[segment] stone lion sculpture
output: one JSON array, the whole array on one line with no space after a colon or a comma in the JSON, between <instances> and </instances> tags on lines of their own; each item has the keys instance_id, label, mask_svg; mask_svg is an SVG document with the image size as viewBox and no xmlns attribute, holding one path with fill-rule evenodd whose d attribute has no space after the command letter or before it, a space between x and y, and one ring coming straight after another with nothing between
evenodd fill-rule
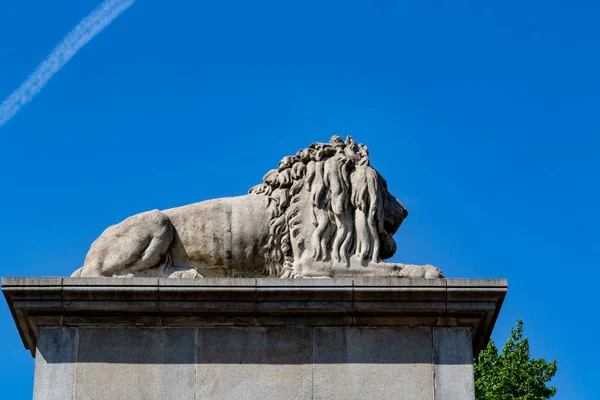
<instances>
[{"instance_id":1,"label":"stone lion sculpture","mask_svg":"<svg viewBox=\"0 0 600 400\"><path fill-rule=\"evenodd\" d=\"M278 168L267 172L262 183L249 190L249 195L210 200L162 211L154 210L132 216L106 229L91 246L83 266L72 274L77 277L120 276L143 276L197 278L207 277L277 277L281 278L369 276L439 278L443 276L440 270L430 265L420 266L381 262L396 253L396 243L392 237L408 214L402 204L388 192L387 183L369 163L368 148L348 137L345 141L334 135L328 143L315 143L291 156L283 157Z\"/></svg>"}]
</instances>

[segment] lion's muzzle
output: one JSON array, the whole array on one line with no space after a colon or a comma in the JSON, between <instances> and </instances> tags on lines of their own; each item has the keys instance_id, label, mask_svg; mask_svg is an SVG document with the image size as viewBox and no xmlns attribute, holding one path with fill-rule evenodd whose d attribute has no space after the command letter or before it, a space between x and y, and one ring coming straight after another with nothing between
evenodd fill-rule
<instances>
[{"instance_id":1,"label":"lion's muzzle","mask_svg":"<svg viewBox=\"0 0 600 400\"><path fill-rule=\"evenodd\" d=\"M385 209L384 216L384 230L393 236L401 225L404 219L408 216L408 212L401 202L396 199L395 197L388 193L387 194L384 205Z\"/></svg>"}]
</instances>

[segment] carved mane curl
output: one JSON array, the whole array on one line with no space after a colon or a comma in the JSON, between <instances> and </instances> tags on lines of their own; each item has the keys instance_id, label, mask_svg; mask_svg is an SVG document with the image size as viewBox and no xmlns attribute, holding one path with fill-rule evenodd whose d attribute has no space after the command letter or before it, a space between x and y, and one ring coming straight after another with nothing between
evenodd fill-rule
<instances>
[{"instance_id":1,"label":"carved mane curl","mask_svg":"<svg viewBox=\"0 0 600 400\"><path fill-rule=\"evenodd\" d=\"M311 259L315 261L333 261L348 264L350 256L354 255L363 263L380 261L380 234L383 230L384 192L378 173L370 166L367 147L356 143L350 136L344 141L338 136L333 136L329 143L314 143L293 156L286 156L279 162L279 168L270 171L262 178L264 182L250 189L249 193L267 197L270 216L270 226L268 243L265 247L266 275L273 277L293 277L292 263L301 254L294 254L291 242L293 237L297 241L300 252L311 251ZM300 225L309 221L301 221L301 203L298 195L308 191L312 209L310 213L313 231L310 237L298 237L302 232Z\"/></svg>"}]
</instances>

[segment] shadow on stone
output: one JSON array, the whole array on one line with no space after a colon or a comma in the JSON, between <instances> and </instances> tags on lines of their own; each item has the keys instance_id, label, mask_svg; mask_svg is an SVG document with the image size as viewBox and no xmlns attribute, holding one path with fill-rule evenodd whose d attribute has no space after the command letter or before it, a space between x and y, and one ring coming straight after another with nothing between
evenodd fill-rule
<instances>
[{"instance_id":1,"label":"shadow on stone","mask_svg":"<svg viewBox=\"0 0 600 400\"><path fill-rule=\"evenodd\" d=\"M207 327L203 328L167 327L106 327L69 329L67 336L65 329L45 329L38 350L46 363L166 364L384 364L470 364L471 360L463 357L437 355L434 360L434 341L440 334L433 335L431 327L289 327Z\"/></svg>"}]
</instances>

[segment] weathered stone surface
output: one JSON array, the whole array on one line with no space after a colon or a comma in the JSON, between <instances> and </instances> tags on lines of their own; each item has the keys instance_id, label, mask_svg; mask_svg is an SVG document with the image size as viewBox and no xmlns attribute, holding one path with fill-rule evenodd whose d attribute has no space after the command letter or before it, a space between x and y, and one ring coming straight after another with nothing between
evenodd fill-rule
<instances>
[{"instance_id":1,"label":"weathered stone surface","mask_svg":"<svg viewBox=\"0 0 600 400\"><path fill-rule=\"evenodd\" d=\"M433 338L435 358L435 400L464 400L475 399L474 392L474 381L472 361L472 340L470 328L445 328L433 328Z\"/></svg>"},{"instance_id":2,"label":"weathered stone surface","mask_svg":"<svg viewBox=\"0 0 600 400\"><path fill-rule=\"evenodd\" d=\"M34 400L42 400L73 399L74 376L76 357L76 340L77 330L73 328L57 327L41 328L38 335L34 385Z\"/></svg>"},{"instance_id":3,"label":"weathered stone surface","mask_svg":"<svg viewBox=\"0 0 600 400\"><path fill-rule=\"evenodd\" d=\"M216 328L198 328L197 398L206 399L312 399L312 328L288 327L216 327Z\"/></svg>"},{"instance_id":4,"label":"weathered stone surface","mask_svg":"<svg viewBox=\"0 0 600 400\"><path fill-rule=\"evenodd\" d=\"M312 380L312 333L310 328L213 328L191 329L187 328L96 327L92 328L45 328L39 341L35 399L164 399L208 399L241 398L255 399L278 398L310 399ZM80 336L76 340L76 330Z\"/></svg>"},{"instance_id":5,"label":"weathered stone surface","mask_svg":"<svg viewBox=\"0 0 600 400\"><path fill-rule=\"evenodd\" d=\"M433 398L433 371L432 336L431 327L324 327L314 329L313 351L314 355L313 394L315 399L394 399L419 400Z\"/></svg>"},{"instance_id":6,"label":"weathered stone surface","mask_svg":"<svg viewBox=\"0 0 600 400\"><path fill-rule=\"evenodd\" d=\"M126 279L114 277L105 277L104 287L157 287L159 284L159 278L143 277L138 278L136 277L130 277ZM98 281L97 278L86 278L79 277L75 278L62 278L62 286L69 287L82 287L97 286Z\"/></svg>"},{"instance_id":7,"label":"weathered stone surface","mask_svg":"<svg viewBox=\"0 0 600 400\"><path fill-rule=\"evenodd\" d=\"M35 396L42 399L157 399L161 398L200 399L244 398L249 399L291 398L306 399L388 399L473 399L472 348L479 351L489 336L506 291L506 281L464 281L448 286L446 280L374 279L229 279L225 280L66 278L61 281L22 278L3 280L3 290L26 347L37 350ZM458 288L462 295L453 300L448 294Z\"/></svg>"},{"instance_id":8,"label":"weathered stone surface","mask_svg":"<svg viewBox=\"0 0 600 400\"><path fill-rule=\"evenodd\" d=\"M65 278L59 277L2 277L1 284L3 288L14 287L19 287L26 286L32 288L38 286L62 286L63 280Z\"/></svg>"},{"instance_id":9,"label":"weathered stone surface","mask_svg":"<svg viewBox=\"0 0 600 400\"><path fill-rule=\"evenodd\" d=\"M370 166L367 147L348 137L345 141L334 135L329 143L315 143L291 156L283 157L278 167L265 175L262 183L252 188L248 195L210 200L162 211L154 210L132 216L106 229L91 246L83 266L72 274L76 277L115 276L140 276L188 278L241 277L336 277L377 276L415 278L443 278L440 270L430 265L420 266L380 262L396 253L396 245L393 236L408 214L403 205L389 193L384 179Z\"/></svg>"},{"instance_id":10,"label":"weathered stone surface","mask_svg":"<svg viewBox=\"0 0 600 400\"><path fill-rule=\"evenodd\" d=\"M455 299L451 294L457 287L446 287L446 280L376 279L203 279L199 280L140 278L126 279L114 278L64 278L60 287L51 277L47 280L40 278L6 278L2 288L26 348L34 353L37 336L36 326L138 325L143 326L167 325L174 326L191 324L195 326L226 325L241 326L255 325L352 326L467 326L472 328L474 349L477 353L487 341L506 292L506 281L491 280L487 288L484 280L476 280L471 288L466 281L462 283L460 295Z\"/></svg>"},{"instance_id":11,"label":"weathered stone surface","mask_svg":"<svg viewBox=\"0 0 600 400\"><path fill-rule=\"evenodd\" d=\"M79 337L76 374L75 379L75 399L148 399L194 399L195 375L195 330L190 328L111 327L107 328L79 328Z\"/></svg>"},{"instance_id":12,"label":"weathered stone surface","mask_svg":"<svg viewBox=\"0 0 600 400\"><path fill-rule=\"evenodd\" d=\"M118 327L42 328L38 345L34 399L197 399L243 398L248 399L397 399L473 399L473 379L470 329L457 327L300 327L296 326L260 327Z\"/></svg>"}]
</instances>

